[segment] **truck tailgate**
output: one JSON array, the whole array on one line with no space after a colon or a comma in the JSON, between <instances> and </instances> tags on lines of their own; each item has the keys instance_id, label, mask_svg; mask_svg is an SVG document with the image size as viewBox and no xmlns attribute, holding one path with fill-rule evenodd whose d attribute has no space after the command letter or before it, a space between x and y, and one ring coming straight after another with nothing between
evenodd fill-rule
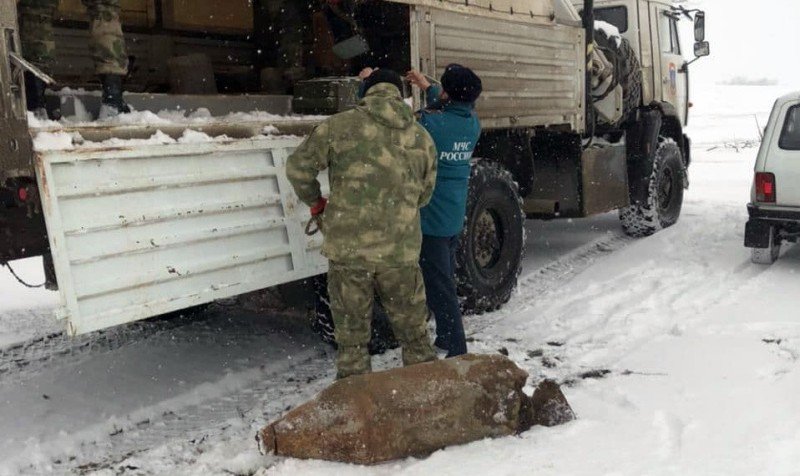
<instances>
[{"instance_id":1,"label":"truck tailgate","mask_svg":"<svg viewBox=\"0 0 800 476\"><path fill-rule=\"evenodd\" d=\"M261 138L189 144L176 144L39 152L36 158L36 170L61 299L58 316L67 319L69 333L78 334L113 326L312 276L326 271L327 263L320 254L321 237L307 238L303 231L309 210L297 200L285 175L285 160L301 139L265 139Z\"/></svg>"}]
</instances>

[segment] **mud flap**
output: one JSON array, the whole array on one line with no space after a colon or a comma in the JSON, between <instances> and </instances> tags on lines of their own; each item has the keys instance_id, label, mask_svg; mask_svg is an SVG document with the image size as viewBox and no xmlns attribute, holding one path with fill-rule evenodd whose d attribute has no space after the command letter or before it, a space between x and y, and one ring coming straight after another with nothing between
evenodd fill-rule
<instances>
[{"instance_id":1,"label":"mud flap","mask_svg":"<svg viewBox=\"0 0 800 476\"><path fill-rule=\"evenodd\" d=\"M658 110L646 110L640 112L641 118L626 132L628 163L628 180L631 204L643 204L647 202L650 178L653 170L653 158L658 147L658 139L662 124L662 116Z\"/></svg>"},{"instance_id":2,"label":"mud flap","mask_svg":"<svg viewBox=\"0 0 800 476\"><path fill-rule=\"evenodd\" d=\"M745 232L744 246L750 248L768 248L770 245L770 229L773 225L769 221L757 219L751 219L746 223Z\"/></svg>"}]
</instances>

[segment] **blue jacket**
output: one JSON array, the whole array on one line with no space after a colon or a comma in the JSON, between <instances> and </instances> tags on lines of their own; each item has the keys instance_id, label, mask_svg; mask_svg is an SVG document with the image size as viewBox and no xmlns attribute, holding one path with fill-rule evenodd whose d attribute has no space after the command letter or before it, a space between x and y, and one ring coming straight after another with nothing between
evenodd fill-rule
<instances>
[{"instance_id":1,"label":"blue jacket","mask_svg":"<svg viewBox=\"0 0 800 476\"><path fill-rule=\"evenodd\" d=\"M432 198L428 205L421 209L422 234L440 237L448 237L458 235L463 228L471 167L470 162L475 147L480 135L481 127L472 103L455 102L451 101L440 103L438 99L441 91L440 86L430 86L427 91L427 102L430 106L421 112L419 122L430 134L435 142L438 154L438 166L436 184Z\"/></svg>"}]
</instances>

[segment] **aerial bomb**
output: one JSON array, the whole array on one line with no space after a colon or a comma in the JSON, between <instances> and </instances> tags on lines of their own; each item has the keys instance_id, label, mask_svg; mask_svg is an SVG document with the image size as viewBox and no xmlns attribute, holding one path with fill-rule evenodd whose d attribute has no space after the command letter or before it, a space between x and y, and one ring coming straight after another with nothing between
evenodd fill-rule
<instances>
[{"instance_id":1,"label":"aerial bomb","mask_svg":"<svg viewBox=\"0 0 800 476\"><path fill-rule=\"evenodd\" d=\"M532 397L527 396L522 390L529 375L504 355L468 355L346 378L335 382L308 402L290 411L258 432L256 437L261 453L363 464L374 464L410 456L422 457L444 447L462 444L489 437L502 437L525 431L535 424L554 425L575 419L574 413L555 382L543 381Z\"/></svg>"}]
</instances>

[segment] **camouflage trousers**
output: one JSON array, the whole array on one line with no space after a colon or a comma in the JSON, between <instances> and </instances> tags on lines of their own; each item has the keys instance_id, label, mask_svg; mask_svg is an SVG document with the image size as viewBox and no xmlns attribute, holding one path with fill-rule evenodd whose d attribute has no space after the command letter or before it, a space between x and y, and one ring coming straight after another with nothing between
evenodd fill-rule
<instances>
[{"instance_id":1,"label":"camouflage trousers","mask_svg":"<svg viewBox=\"0 0 800 476\"><path fill-rule=\"evenodd\" d=\"M430 342L427 324L427 310L423 279L419 268L416 264L402 267L387 267L375 265L331 262L328 273L328 288L338 350L336 362L338 379L351 375L371 372L371 359L367 349L371 334L372 310L376 291L386 311L395 335L402 347L403 365L410 365L436 359L436 355Z\"/></svg>"},{"instance_id":2,"label":"camouflage trousers","mask_svg":"<svg viewBox=\"0 0 800 476\"><path fill-rule=\"evenodd\" d=\"M81 0L87 9L90 22L91 50L97 74L126 75L128 67L128 59L120 21L120 11L119 0ZM53 26L58 0L20 0L18 6L22 52L27 59L45 71L49 71L55 55L55 44Z\"/></svg>"}]
</instances>

